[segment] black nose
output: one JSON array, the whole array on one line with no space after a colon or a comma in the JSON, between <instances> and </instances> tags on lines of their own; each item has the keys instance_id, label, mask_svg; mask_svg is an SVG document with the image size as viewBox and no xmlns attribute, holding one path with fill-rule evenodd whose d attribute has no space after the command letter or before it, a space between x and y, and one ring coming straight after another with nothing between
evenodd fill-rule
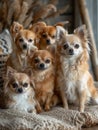
<instances>
[{"instance_id":1,"label":"black nose","mask_svg":"<svg viewBox=\"0 0 98 130\"><path fill-rule=\"evenodd\" d=\"M45 63L41 63L40 66L41 69L43 69L45 65L43 64Z\"/></svg>"},{"instance_id":2,"label":"black nose","mask_svg":"<svg viewBox=\"0 0 98 130\"><path fill-rule=\"evenodd\" d=\"M23 44L23 49L27 49L27 45L25 44Z\"/></svg>"},{"instance_id":3,"label":"black nose","mask_svg":"<svg viewBox=\"0 0 98 130\"><path fill-rule=\"evenodd\" d=\"M46 40L47 44L50 44L50 40L48 39Z\"/></svg>"},{"instance_id":4,"label":"black nose","mask_svg":"<svg viewBox=\"0 0 98 130\"><path fill-rule=\"evenodd\" d=\"M73 49L69 49L69 54L72 55L74 54L74 50Z\"/></svg>"},{"instance_id":5,"label":"black nose","mask_svg":"<svg viewBox=\"0 0 98 130\"><path fill-rule=\"evenodd\" d=\"M23 89L22 88L18 88L18 92L21 93L23 92Z\"/></svg>"}]
</instances>

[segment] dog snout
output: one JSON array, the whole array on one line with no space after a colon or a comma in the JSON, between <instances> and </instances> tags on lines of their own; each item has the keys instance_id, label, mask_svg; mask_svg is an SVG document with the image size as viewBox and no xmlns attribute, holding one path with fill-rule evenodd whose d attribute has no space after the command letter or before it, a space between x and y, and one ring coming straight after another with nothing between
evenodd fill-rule
<instances>
[{"instance_id":1,"label":"dog snout","mask_svg":"<svg viewBox=\"0 0 98 130\"><path fill-rule=\"evenodd\" d=\"M22 93L23 91L23 89L22 88L18 88L18 93Z\"/></svg>"},{"instance_id":2,"label":"dog snout","mask_svg":"<svg viewBox=\"0 0 98 130\"><path fill-rule=\"evenodd\" d=\"M46 40L47 44L50 44L50 39L48 39Z\"/></svg>"},{"instance_id":3,"label":"dog snout","mask_svg":"<svg viewBox=\"0 0 98 130\"><path fill-rule=\"evenodd\" d=\"M23 44L23 49L27 49L27 45L25 44Z\"/></svg>"},{"instance_id":4,"label":"dog snout","mask_svg":"<svg viewBox=\"0 0 98 130\"><path fill-rule=\"evenodd\" d=\"M72 55L74 54L74 50L72 49L73 48L69 49L69 54Z\"/></svg>"},{"instance_id":5,"label":"dog snout","mask_svg":"<svg viewBox=\"0 0 98 130\"><path fill-rule=\"evenodd\" d=\"M45 66L44 63L42 63L39 65L41 69L44 69Z\"/></svg>"}]
</instances>

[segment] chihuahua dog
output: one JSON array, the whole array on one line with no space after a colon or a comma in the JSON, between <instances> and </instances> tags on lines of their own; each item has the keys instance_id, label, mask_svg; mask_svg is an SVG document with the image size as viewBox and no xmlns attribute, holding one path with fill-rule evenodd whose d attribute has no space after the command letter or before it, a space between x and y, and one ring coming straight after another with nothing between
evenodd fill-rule
<instances>
[{"instance_id":1,"label":"chihuahua dog","mask_svg":"<svg viewBox=\"0 0 98 130\"><path fill-rule=\"evenodd\" d=\"M60 24L60 22L52 26L53 25L49 26L51 25L46 25L46 23L44 22L38 22L36 23L33 25L31 25L33 26L29 29L33 31L37 34L37 38L36 42L37 40L36 46L37 44L38 49L43 50L47 49L48 46L51 45L55 44L57 39L56 40L57 26L64 26L64 24L68 23L66 22L61 22Z\"/></svg>"},{"instance_id":2,"label":"chihuahua dog","mask_svg":"<svg viewBox=\"0 0 98 130\"><path fill-rule=\"evenodd\" d=\"M84 111L85 105L86 104L91 103L89 102L93 101L93 103L98 104L98 96L94 83L93 79L90 73L89 72L89 64L88 66L89 52L88 54L89 49L87 35L87 31L85 25L83 25L76 29L73 34L69 34L65 31L64 30L62 31L59 27L58 29L58 33L60 33L60 40L57 47L57 70L56 83L57 91L60 95L61 99L63 103L64 108L68 109L68 103L71 103L79 105L79 111L82 112Z\"/></svg>"},{"instance_id":3,"label":"chihuahua dog","mask_svg":"<svg viewBox=\"0 0 98 130\"><path fill-rule=\"evenodd\" d=\"M10 67L8 67L7 72L6 79L4 87L4 96L5 108L14 109L23 111L27 112L31 112L36 113L36 108L35 110L36 104L36 100L34 99L35 95L34 89L33 89L34 87L33 80L32 83L28 75L24 73L20 73Z\"/></svg>"},{"instance_id":4,"label":"chihuahua dog","mask_svg":"<svg viewBox=\"0 0 98 130\"><path fill-rule=\"evenodd\" d=\"M33 74L33 78L35 85L35 94L36 98L39 103L39 106L37 111L41 112L42 110L43 112L43 108L46 112L47 111L49 110L51 106L50 104L51 98L53 94L54 90L54 83L55 75L54 62L52 54L49 51L45 50L40 50L36 51L30 61L30 63L32 68L32 72L31 79Z\"/></svg>"},{"instance_id":5,"label":"chihuahua dog","mask_svg":"<svg viewBox=\"0 0 98 130\"><path fill-rule=\"evenodd\" d=\"M13 51L9 59L8 58L8 63L7 63L8 65L13 67L15 69L19 71L23 71L28 65L27 66L28 60L29 55L30 57L31 51L33 54L33 50L34 52L37 48L35 45L35 33L29 30L25 29L22 28L20 24L17 24L17 26L15 26L15 24L14 22L14 26L11 27L11 30L14 30L11 32L15 33L12 35L15 35L14 43L12 44L14 44ZM15 27L16 27L16 29L15 31Z\"/></svg>"}]
</instances>

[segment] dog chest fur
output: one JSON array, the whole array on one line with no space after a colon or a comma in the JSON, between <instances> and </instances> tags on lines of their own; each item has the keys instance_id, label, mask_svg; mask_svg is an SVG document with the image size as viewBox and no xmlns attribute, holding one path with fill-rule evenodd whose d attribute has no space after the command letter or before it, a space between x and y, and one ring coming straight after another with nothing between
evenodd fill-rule
<instances>
[{"instance_id":1,"label":"dog chest fur","mask_svg":"<svg viewBox=\"0 0 98 130\"><path fill-rule=\"evenodd\" d=\"M12 108L24 111L28 112L29 111L35 109L35 102L34 100L31 104L30 100L30 96L29 98L30 93L28 92L29 93L17 94L12 95L14 94L12 94L10 98L13 99L13 102L10 106L10 108ZM33 98L33 97L32 96L32 98Z\"/></svg>"},{"instance_id":2,"label":"dog chest fur","mask_svg":"<svg viewBox=\"0 0 98 130\"><path fill-rule=\"evenodd\" d=\"M61 65L61 69L62 71L60 73L60 77L62 80L60 83L62 87L64 87L65 92L67 96L68 101L71 103L73 103L78 104L79 102L78 97L79 97L78 95L81 91L86 90L88 94L86 95L90 96L90 94L87 88L87 83L86 85L88 78L86 73L85 72L82 76L81 71L82 70L79 70L78 66L75 66L75 62L73 62L69 60L68 60L62 56L60 57ZM75 61L74 59L73 61Z\"/></svg>"}]
</instances>

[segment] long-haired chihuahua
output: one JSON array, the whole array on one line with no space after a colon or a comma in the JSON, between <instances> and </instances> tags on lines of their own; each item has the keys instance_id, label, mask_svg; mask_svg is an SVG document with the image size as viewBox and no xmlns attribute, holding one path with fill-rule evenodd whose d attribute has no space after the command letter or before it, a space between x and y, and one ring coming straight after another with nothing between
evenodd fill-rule
<instances>
[{"instance_id":1,"label":"long-haired chihuahua","mask_svg":"<svg viewBox=\"0 0 98 130\"><path fill-rule=\"evenodd\" d=\"M14 109L26 112L31 112L36 113L36 108L35 110L36 105L35 94L34 88L34 84L32 80L32 83L30 78L27 74L23 73L20 73L13 69L14 68L8 67L7 69L6 82L5 80L4 91L4 101L5 105L4 103L5 108Z\"/></svg>"},{"instance_id":2,"label":"long-haired chihuahua","mask_svg":"<svg viewBox=\"0 0 98 130\"><path fill-rule=\"evenodd\" d=\"M28 65L28 59L30 56L30 54L34 52L37 48L35 45L35 38L36 36L34 32L27 29L24 29L21 24L20 24L16 22L15 21L11 27L11 33L13 37L14 41L13 39L13 49L12 53L7 62L7 65L10 66L19 71L23 71Z\"/></svg>"},{"instance_id":3,"label":"long-haired chihuahua","mask_svg":"<svg viewBox=\"0 0 98 130\"><path fill-rule=\"evenodd\" d=\"M51 100L52 95L53 97L54 89L55 74L54 61L52 54L49 51L45 50L39 50L37 51L36 51L30 61L30 62L32 69L33 78L35 85L35 94L37 101L38 99L39 104L39 108L38 108L39 110L37 111L41 112L43 110L47 111L48 110L49 110L51 106L50 104Z\"/></svg>"},{"instance_id":4,"label":"long-haired chihuahua","mask_svg":"<svg viewBox=\"0 0 98 130\"><path fill-rule=\"evenodd\" d=\"M57 48L57 68L56 85L58 92L59 93L63 103L64 108L68 109L68 103L71 103L79 105L79 111L82 112L84 111L85 105L86 104L91 102L98 104L98 94L94 85L93 77L91 75L89 71L88 58L89 60L89 53L88 53L90 49L89 48L87 35L87 31L85 25L83 25L75 29L73 34L69 34L65 31L60 28L58 28L58 33L60 33L60 39Z\"/></svg>"}]
</instances>

